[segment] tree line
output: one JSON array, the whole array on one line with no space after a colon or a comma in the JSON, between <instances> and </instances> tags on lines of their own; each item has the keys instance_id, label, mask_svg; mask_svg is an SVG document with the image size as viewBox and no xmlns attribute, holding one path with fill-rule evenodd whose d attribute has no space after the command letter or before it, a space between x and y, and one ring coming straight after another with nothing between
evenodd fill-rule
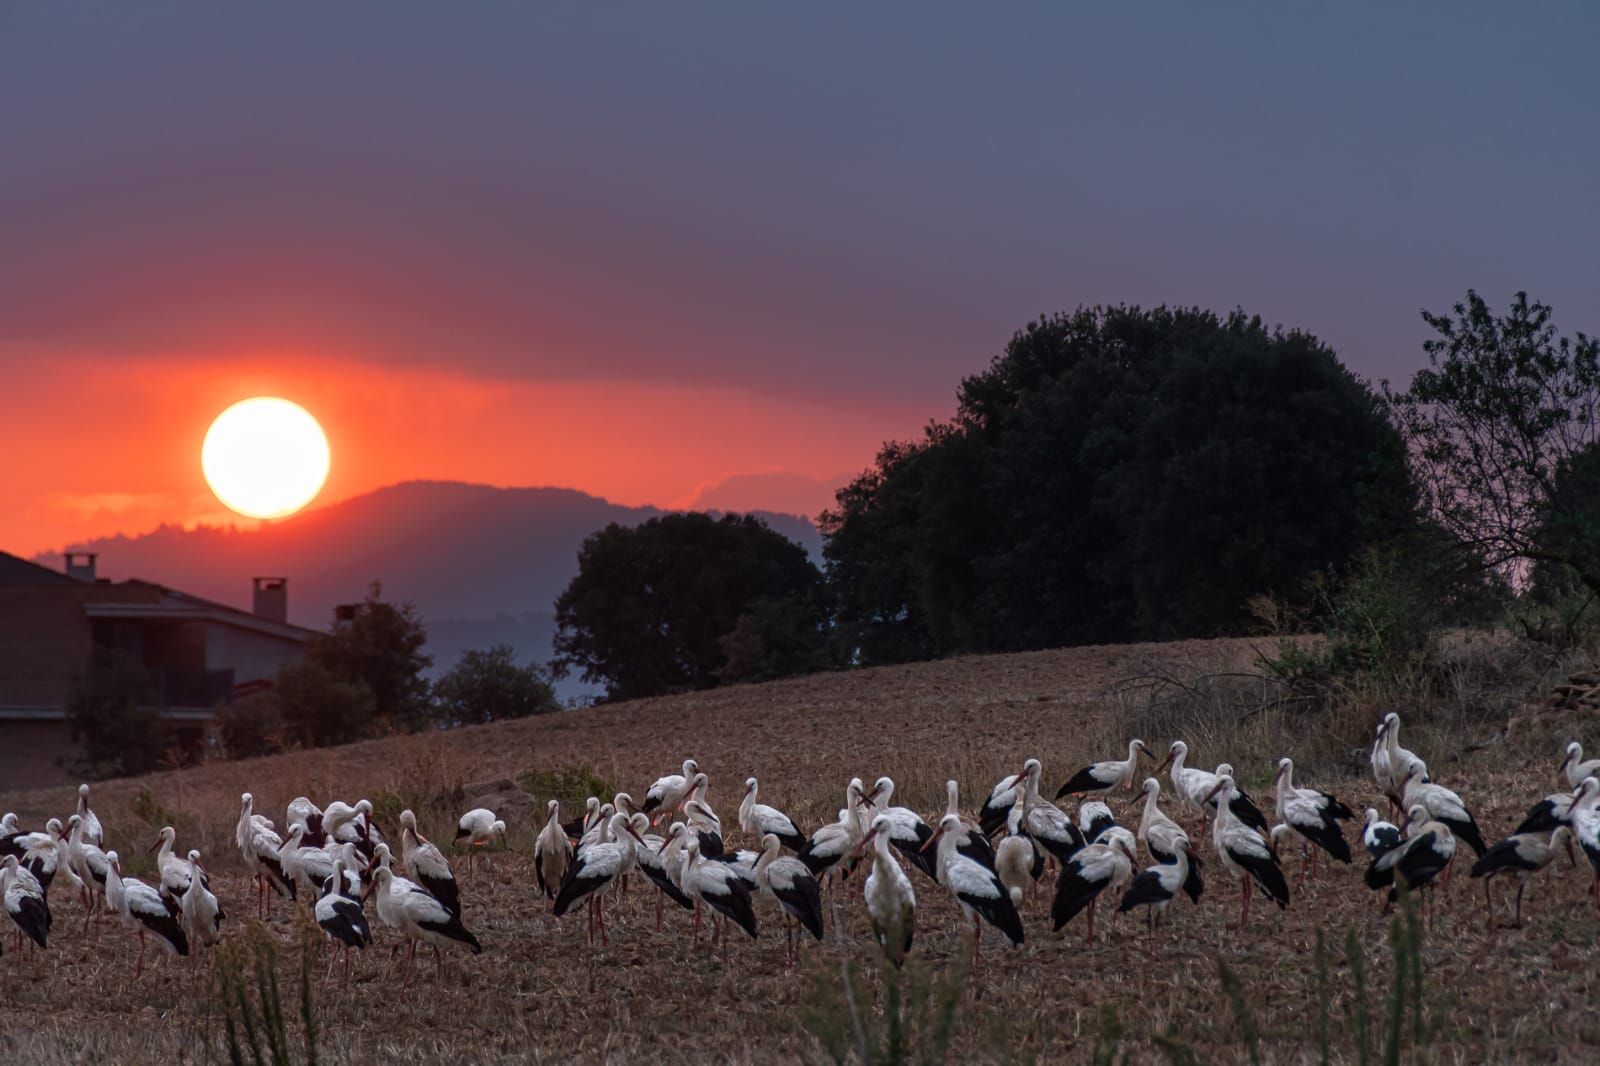
<instances>
[{"instance_id":1,"label":"tree line","mask_svg":"<svg viewBox=\"0 0 1600 1066\"><path fill-rule=\"evenodd\" d=\"M1574 588L1600 594L1600 451L1595 444L1600 358L1593 338L1559 336L1550 309L1519 292L1502 315L1472 291L1447 313L1425 313L1427 365L1404 390L1363 382L1309 332L1268 327L1257 317L1180 308L1094 307L1042 318L1021 328L988 367L960 382L954 418L930 423L918 439L889 442L819 519L825 542L820 568L795 545L747 515L670 514L634 527L608 526L583 544L578 575L557 601L556 673L577 673L618 700L829 669L1078 644L1217 636L1259 631L1261 604L1309 629L1337 616L1341 594L1371 596L1377 574L1392 588L1403 577L1438 622L1472 622L1519 596L1552 597Z\"/></svg>"},{"instance_id":2,"label":"tree line","mask_svg":"<svg viewBox=\"0 0 1600 1066\"><path fill-rule=\"evenodd\" d=\"M1266 602L1276 625L1336 629L1380 594L1393 615L1402 599L1435 623L1481 619L1511 600L1600 596L1600 345L1586 335L1561 336L1549 308L1519 292L1499 315L1472 291L1447 313L1425 313L1427 364L1404 390L1360 380L1316 337L1237 312L1117 306L1085 308L1028 322L984 369L960 382L953 418L930 422L918 439L888 442L818 520L825 541L820 562L753 516L673 512L631 527L612 523L584 540L575 576L556 601L555 657L548 666L519 664L508 646L472 652L431 685L424 626L411 605L386 602L376 584L353 618L317 635L271 689L221 710L221 741L231 755L335 744L391 731L445 727L559 710L551 680L576 674L611 701L959 654L1258 632ZM165 741L140 700L138 671L103 654L92 662L68 710L91 767L132 774L159 764Z\"/></svg>"}]
</instances>

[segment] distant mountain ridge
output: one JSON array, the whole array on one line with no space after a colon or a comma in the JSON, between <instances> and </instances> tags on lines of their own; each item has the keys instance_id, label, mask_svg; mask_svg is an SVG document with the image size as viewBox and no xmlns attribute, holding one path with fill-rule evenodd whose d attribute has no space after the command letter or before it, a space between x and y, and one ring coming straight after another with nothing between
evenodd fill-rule
<instances>
[{"instance_id":1,"label":"distant mountain ridge","mask_svg":"<svg viewBox=\"0 0 1600 1066\"><path fill-rule=\"evenodd\" d=\"M249 610L252 576L288 577L290 621L313 628L326 628L335 605L360 600L371 582L382 581L385 598L413 601L430 625L430 648L437 668L449 667L463 649L510 642L524 658L547 659L555 599L576 572L578 549L586 536L610 523L636 524L667 512L655 507L625 507L576 490L555 488L504 488L457 482L414 481L397 484L257 528L164 526L146 534L100 538L73 547L99 553L99 575L116 579L143 578ZM753 512L820 559L821 538L808 518L793 515ZM40 554L35 561L59 568L60 554Z\"/></svg>"}]
</instances>

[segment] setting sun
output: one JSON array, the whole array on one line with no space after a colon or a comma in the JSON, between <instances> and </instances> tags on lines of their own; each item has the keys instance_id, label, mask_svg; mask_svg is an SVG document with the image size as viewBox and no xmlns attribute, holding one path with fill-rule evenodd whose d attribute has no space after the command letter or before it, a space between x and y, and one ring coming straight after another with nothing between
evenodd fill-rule
<instances>
[{"instance_id":1,"label":"setting sun","mask_svg":"<svg viewBox=\"0 0 1600 1066\"><path fill-rule=\"evenodd\" d=\"M202 468L207 482L219 500L230 509L245 516L264 519L285 517L299 510L316 498L329 473L330 451L326 436L315 418L298 404L275 397L257 397L238 402L221 413L208 430L202 448Z\"/></svg>"}]
</instances>

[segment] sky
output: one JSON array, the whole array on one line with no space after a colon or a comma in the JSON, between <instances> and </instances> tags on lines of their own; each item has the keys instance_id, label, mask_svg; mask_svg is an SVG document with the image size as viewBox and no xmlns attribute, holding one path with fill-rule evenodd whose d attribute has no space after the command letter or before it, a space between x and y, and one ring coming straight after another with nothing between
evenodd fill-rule
<instances>
[{"instance_id":1,"label":"sky","mask_svg":"<svg viewBox=\"0 0 1600 1066\"><path fill-rule=\"evenodd\" d=\"M106 3L0 7L0 550L31 553L99 534L228 519L200 477L199 446L210 419L238 398L275 393L305 405L326 427L334 457L323 503L415 477L574 487L623 503L815 512L879 447L952 412L955 388L1035 316L1099 302L1237 307L1323 337L1358 374L1403 381L1423 362L1421 308L1444 309L1472 286L1499 306L1520 288L1551 304L1564 331L1600 331L1597 180L1600 8L1592 4L1112 5L547 5Z\"/></svg>"}]
</instances>

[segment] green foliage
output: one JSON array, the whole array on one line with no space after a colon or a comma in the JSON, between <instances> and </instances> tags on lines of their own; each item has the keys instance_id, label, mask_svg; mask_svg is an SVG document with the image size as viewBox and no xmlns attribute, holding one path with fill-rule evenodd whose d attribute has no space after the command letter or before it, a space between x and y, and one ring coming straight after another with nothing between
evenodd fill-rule
<instances>
[{"instance_id":1,"label":"green foliage","mask_svg":"<svg viewBox=\"0 0 1600 1066\"><path fill-rule=\"evenodd\" d=\"M1221 986L1237 1024L1252 1066L1260 1066L1261 1062L1258 1031L1253 1013L1250 1009L1244 985L1220 957L1217 963Z\"/></svg>"},{"instance_id":2,"label":"green foliage","mask_svg":"<svg viewBox=\"0 0 1600 1066\"><path fill-rule=\"evenodd\" d=\"M484 651L472 650L464 652L455 666L435 683L433 691L440 719L450 725L475 724L554 712L562 709L544 670L537 666L517 664L514 648L501 644Z\"/></svg>"},{"instance_id":3,"label":"green foliage","mask_svg":"<svg viewBox=\"0 0 1600 1066\"><path fill-rule=\"evenodd\" d=\"M894 661L965 651L992 651L1241 631L1249 625L1245 603L1264 591L1299 597L1309 575L1346 566L1365 547L1410 528L1416 512L1402 444L1371 391L1339 364L1331 351L1307 334L1272 330L1242 313L1112 307L1044 318L1018 333L986 372L962 382L956 419L929 427L920 441L886 445L874 467L842 490L821 521L840 637L862 663Z\"/></svg>"},{"instance_id":4,"label":"green foliage","mask_svg":"<svg viewBox=\"0 0 1600 1066\"><path fill-rule=\"evenodd\" d=\"M733 630L722 638L721 643L726 660L718 675L725 683L760 682L824 671L833 667L824 612L816 599L788 598L764 598L755 602L739 618Z\"/></svg>"},{"instance_id":5,"label":"green foliage","mask_svg":"<svg viewBox=\"0 0 1600 1066\"><path fill-rule=\"evenodd\" d=\"M269 696L275 701L284 736L288 743L307 748L342 744L374 735L381 729L372 692L364 682L341 676L325 665L322 659L309 657L282 667Z\"/></svg>"},{"instance_id":6,"label":"green foliage","mask_svg":"<svg viewBox=\"0 0 1600 1066\"><path fill-rule=\"evenodd\" d=\"M384 731L384 726L412 730L428 725L432 712L428 684L424 674L433 661L422 650L426 642L426 630L412 603L395 604L382 600L380 584L374 583L350 620L336 623L330 631L315 636L307 646L306 664L345 686L366 688L371 709L361 708L365 721L355 735ZM318 733L302 719L290 723L297 733ZM285 706L285 719L292 719Z\"/></svg>"},{"instance_id":7,"label":"green foliage","mask_svg":"<svg viewBox=\"0 0 1600 1066\"><path fill-rule=\"evenodd\" d=\"M232 1066L266 1066L292 1066L296 1061L277 975L277 946L273 935L260 923L250 923L242 936L226 940L217 952L214 991L221 1020L223 1048ZM319 938L308 934L302 937L297 1003L303 1051L298 1061L313 1066L318 1062L318 1026L310 966Z\"/></svg>"},{"instance_id":8,"label":"green foliage","mask_svg":"<svg viewBox=\"0 0 1600 1066\"><path fill-rule=\"evenodd\" d=\"M236 700L232 705L218 708L217 727L224 751L231 758L244 758L274 754L287 749L287 733L278 694L270 690L251 694Z\"/></svg>"},{"instance_id":9,"label":"green foliage","mask_svg":"<svg viewBox=\"0 0 1600 1066\"><path fill-rule=\"evenodd\" d=\"M82 753L74 768L85 777L95 778L144 774L160 766L166 753L169 735L159 711L159 696L151 675L138 660L118 649L97 646L91 651L83 673L75 680L65 709L71 740L82 745Z\"/></svg>"},{"instance_id":10,"label":"green foliage","mask_svg":"<svg viewBox=\"0 0 1600 1066\"><path fill-rule=\"evenodd\" d=\"M602 776L587 763L546 770L529 769L518 775L516 780L522 789L541 802L553 798L559 800L565 810L580 809L589 797L596 796L608 799L616 793L617 789L612 781Z\"/></svg>"},{"instance_id":11,"label":"green foliage","mask_svg":"<svg viewBox=\"0 0 1600 1066\"><path fill-rule=\"evenodd\" d=\"M614 523L587 538L579 552L579 572L557 600L556 670L559 677L576 668L587 681L605 684L610 699L626 699L714 687L728 659L722 643L752 606L765 599L815 598L822 578L801 547L773 531L754 516L727 515L717 520L703 513L669 514L630 528Z\"/></svg>"},{"instance_id":12,"label":"green foliage","mask_svg":"<svg viewBox=\"0 0 1600 1066\"><path fill-rule=\"evenodd\" d=\"M826 1057L836 1063L858 1062L866 1066L898 1066L909 1063L936 1064L948 1061L965 978L965 967L954 967L937 981L919 960L897 969L885 957L877 970L875 987L856 964L841 958L839 975L819 975L800 1014L805 1031L816 1039ZM881 1004L881 1010L873 1010L873 1003Z\"/></svg>"},{"instance_id":13,"label":"green foliage","mask_svg":"<svg viewBox=\"0 0 1600 1066\"><path fill-rule=\"evenodd\" d=\"M1570 567L1577 579L1592 590L1600 590L1600 513L1593 490L1600 481L1600 462L1593 456L1600 429L1600 344L1581 333L1572 338L1557 336L1550 308L1518 292L1504 316L1496 316L1476 292L1470 291L1449 315L1422 314L1437 336L1425 343L1430 365L1416 374L1408 390L1398 393L1384 385L1385 398L1410 447L1424 501L1435 518L1479 564L1513 575L1530 562Z\"/></svg>"}]
</instances>

